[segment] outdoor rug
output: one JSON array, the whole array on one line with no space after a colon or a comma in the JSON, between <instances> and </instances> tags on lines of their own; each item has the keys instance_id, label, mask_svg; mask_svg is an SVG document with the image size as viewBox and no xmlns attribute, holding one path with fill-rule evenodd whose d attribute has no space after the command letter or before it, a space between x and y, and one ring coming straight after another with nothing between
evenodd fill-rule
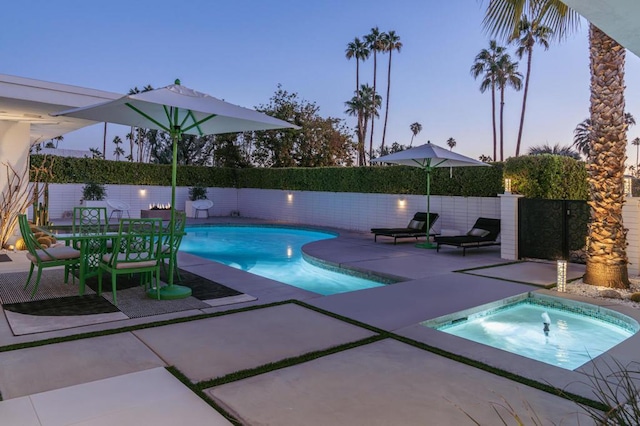
<instances>
[{"instance_id":1,"label":"outdoor rug","mask_svg":"<svg viewBox=\"0 0 640 426\"><path fill-rule=\"evenodd\" d=\"M181 269L182 282L180 284L192 288L192 296L184 299L170 300L157 300L148 297L140 283L140 277L134 274L131 278L125 275L118 276L117 292L118 306L114 306L111 290L111 279L107 276L103 276L103 291L101 296L97 295L97 277L88 278L84 296L78 296L78 280L70 276L69 283L64 284L64 269L44 270L40 285L33 299L30 296L34 284L35 276L27 289L23 289L28 273L23 272L0 274L0 299L10 326L14 335L19 335L50 331L106 322L202 309L218 306L255 300L255 298ZM161 274L161 281L165 282L164 274Z\"/></svg>"}]
</instances>

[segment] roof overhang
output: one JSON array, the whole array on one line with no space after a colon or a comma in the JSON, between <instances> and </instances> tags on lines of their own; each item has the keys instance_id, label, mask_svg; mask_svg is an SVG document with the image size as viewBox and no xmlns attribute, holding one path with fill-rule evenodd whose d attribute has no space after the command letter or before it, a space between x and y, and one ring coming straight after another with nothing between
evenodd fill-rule
<instances>
[{"instance_id":1,"label":"roof overhang","mask_svg":"<svg viewBox=\"0 0 640 426\"><path fill-rule=\"evenodd\" d=\"M0 74L0 121L30 123L30 138L32 143L48 140L53 138L95 123L94 121L63 117L53 117L48 114L72 108L86 106L119 98L121 94L56 83L47 82L26 78Z\"/></svg>"},{"instance_id":2,"label":"roof overhang","mask_svg":"<svg viewBox=\"0 0 640 426\"><path fill-rule=\"evenodd\" d=\"M566 5L570 7L631 52L640 57L640 0L562 0Z\"/></svg>"}]
</instances>

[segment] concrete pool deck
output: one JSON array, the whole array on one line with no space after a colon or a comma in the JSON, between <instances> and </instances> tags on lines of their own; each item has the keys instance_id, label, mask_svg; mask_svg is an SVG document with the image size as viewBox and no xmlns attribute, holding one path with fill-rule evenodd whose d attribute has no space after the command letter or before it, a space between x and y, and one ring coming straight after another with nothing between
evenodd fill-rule
<instances>
[{"instance_id":1,"label":"concrete pool deck","mask_svg":"<svg viewBox=\"0 0 640 426\"><path fill-rule=\"evenodd\" d=\"M405 278L403 283L329 296L322 296L180 252L180 268L211 278L227 286L256 297L255 301L194 311L94 325L32 335L14 336L4 316L0 322L0 349L8 345L147 323L152 321L254 306L256 310L72 341L0 352L0 390L5 401L0 402L0 423L32 425L65 424L99 425L104 424L231 424L163 367L174 366L196 385L234 372L260 367L286 359L336 348L335 352L306 359L282 369L268 369L253 376L205 388L204 393L244 424L305 425L348 424L378 425L399 424L472 424L464 411L484 425L499 422L491 404L510 403L520 415L528 417L525 402L547 423L578 424L578 406L570 401L444 357L401 340L405 338L492 365L544 383L555 384L582 395L589 391L577 384L584 376L441 333L419 325L421 321L525 292L537 290L555 281L555 264L531 262L513 264L500 259L498 246L468 251L466 256L456 249L445 248L438 252L415 248L412 242L374 244L372 235L339 230L340 237L308 244L304 249L306 254L343 267ZM617 359L630 360L640 349L640 338L635 336L610 351ZM13 261L0 263L0 274L29 267L23 253L11 254ZM210 223L248 223L247 219L211 218ZM570 264L569 277L581 276L584 267ZM267 306L262 305L295 299L304 302ZM625 307L619 309L638 318L636 311ZM581 424L588 424L586 417L580 417ZM342 320L334 314L356 321Z\"/></svg>"}]
</instances>

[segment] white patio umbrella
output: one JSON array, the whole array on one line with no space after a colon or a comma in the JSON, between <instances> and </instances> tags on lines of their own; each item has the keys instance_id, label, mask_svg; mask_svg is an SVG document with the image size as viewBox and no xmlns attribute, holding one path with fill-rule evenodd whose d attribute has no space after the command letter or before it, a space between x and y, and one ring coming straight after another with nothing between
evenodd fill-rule
<instances>
[{"instance_id":1,"label":"white patio umbrella","mask_svg":"<svg viewBox=\"0 0 640 426\"><path fill-rule=\"evenodd\" d=\"M82 118L99 122L108 122L141 128L162 130L170 133L173 147L172 172L171 216L170 229L173 238L175 218L175 193L177 181L177 146L183 134L201 135L231 133L299 127L256 111L238 106L183 86L176 79L175 84L149 91L125 96L115 100L60 112L51 115ZM190 296L191 288L173 285L173 274L175 265L170 261L168 286L163 287L160 293L162 299L176 299Z\"/></svg>"},{"instance_id":2,"label":"white patio umbrella","mask_svg":"<svg viewBox=\"0 0 640 426\"><path fill-rule=\"evenodd\" d=\"M439 167L458 167L481 166L490 166L488 164L462 155L428 142L427 144L422 145L402 151L391 154L372 160L372 162L383 162L422 168L426 171L427 220L430 224L430 189L431 173L434 168ZM429 242L429 229L427 229L427 242L415 246L425 248L433 248L436 246Z\"/></svg>"}]
</instances>

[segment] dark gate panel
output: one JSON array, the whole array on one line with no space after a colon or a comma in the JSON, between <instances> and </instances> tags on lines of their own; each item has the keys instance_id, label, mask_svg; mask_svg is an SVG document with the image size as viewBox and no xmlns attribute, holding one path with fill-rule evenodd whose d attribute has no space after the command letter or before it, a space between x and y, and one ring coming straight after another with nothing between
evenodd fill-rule
<instances>
[{"instance_id":1,"label":"dark gate panel","mask_svg":"<svg viewBox=\"0 0 640 426\"><path fill-rule=\"evenodd\" d=\"M579 200L553 200L520 198L519 203L519 230L518 243L519 257L525 258L548 259L552 260L561 259L567 259L573 262L585 263L584 248L586 239L589 214L589 208L585 201Z\"/></svg>"}]
</instances>

